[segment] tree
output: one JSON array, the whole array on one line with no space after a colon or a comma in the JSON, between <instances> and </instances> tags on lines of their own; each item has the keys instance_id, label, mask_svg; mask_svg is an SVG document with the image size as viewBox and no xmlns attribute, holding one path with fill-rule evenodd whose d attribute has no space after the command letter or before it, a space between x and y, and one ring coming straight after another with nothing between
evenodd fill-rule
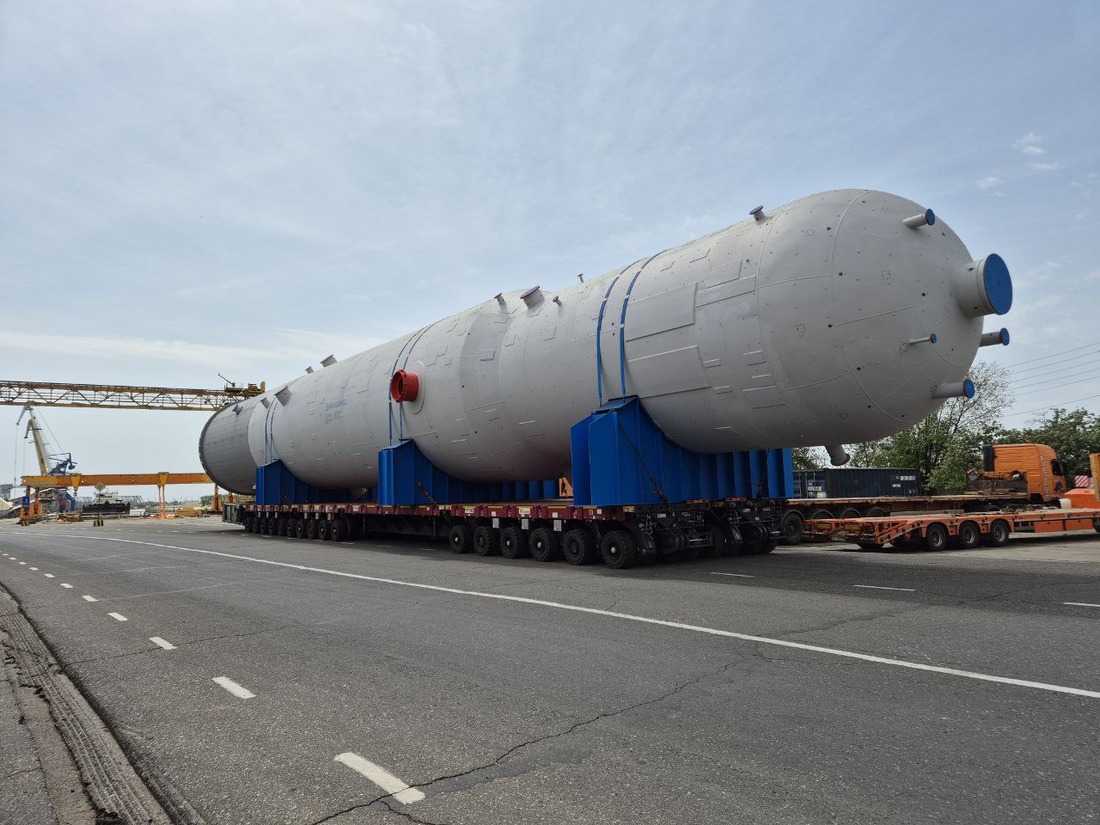
<instances>
[{"instance_id":1,"label":"tree","mask_svg":"<svg viewBox=\"0 0 1100 825\"><path fill-rule=\"evenodd\" d=\"M976 386L973 400L962 397L949 399L943 406L910 428L892 436L853 446L853 466L876 467L913 467L918 470L926 492L932 494L962 493L965 489L965 474L967 469L981 466L980 445L1000 439L1002 433L1001 410L1011 401L1006 369L991 363L979 363L970 370L970 377Z\"/></svg>"},{"instance_id":2,"label":"tree","mask_svg":"<svg viewBox=\"0 0 1100 825\"><path fill-rule=\"evenodd\" d=\"M1008 443L1035 443L1049 445L1067 466L1070 474L1087 474L1089 470L1089 453L1100 451L1100 415L1093 414L1082 408L1069 411L1062 408L1055 408L1034 420L1030 426L1015 430L1008 430L1003 433L1002 440Z\"/></svg>"},{"instance_id":3,"label":"tree","mask_svg":"<svg viewBox=\"0 0 1100 825\"><path fill-rule=\"evenodd\" d=\"M819 469L825 467L829 461L825 450L819 447L796 447L792 449L792 455L793 469L798 470Z\"/></svg>"}]
</instances>

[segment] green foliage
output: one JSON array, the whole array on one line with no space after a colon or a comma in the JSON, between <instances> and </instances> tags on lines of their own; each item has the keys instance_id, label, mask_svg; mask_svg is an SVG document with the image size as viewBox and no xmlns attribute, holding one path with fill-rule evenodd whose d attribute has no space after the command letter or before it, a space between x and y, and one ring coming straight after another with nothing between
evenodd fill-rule
<instances>
[{"instance_id":1,"label":"green foliage","mask_svg":"<svg viewBox=\"0 0 1100 825\"><path fill-rule=\"evenodd\" d=\"M1036 443L1049 445L1067 465L1071 474L1087 474L1089 470L1089 452L1100 452L1100 415L1093 414L1082 408L1070 411L1060 408L1056 408L1032 422L1030 426L1015 430L1006 430L1001 437L1002 443Z\"/></svg>"},{"instance_id":2,"label":"green foliage","mask_svg":"<svg viewBox=\"0 0 1100 825\"><path fill-rule=\"evenodd\" d=\"M918 469L926 494L962 493L965 489L965 473L967 469L981 466L980 444L1002 440L1001 411L1010 400L1006 371L1000 366L989 363L975 364L969 374L977 389L973 399L951 398L939 409L910 428L890 437L857 445L852 450L852 466L869 467L913 467Z\"/></svg>"},{"instance_id":3,"label":"green foliage","mask_svg":"<svg viewBox=\"0 0 1100 825\"><path fill-rule=\"evenodd\" d=\"M825 450L819 447L797 447L792 449L793 468L796 470L802 470L819 469L828 466L828 458Z\"/></svg>"}]
</instances>

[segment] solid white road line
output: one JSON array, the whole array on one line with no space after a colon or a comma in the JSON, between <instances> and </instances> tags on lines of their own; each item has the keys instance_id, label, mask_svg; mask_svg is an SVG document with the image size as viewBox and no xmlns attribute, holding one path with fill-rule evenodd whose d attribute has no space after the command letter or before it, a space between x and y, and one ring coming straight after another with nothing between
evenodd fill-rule
<instances>
[{"instance_id":1,"label":"solid white road line","mask_svg":"<svg viewBox=\"0 0 1100 825\"><path fill-rule=\"evenodd\" d=\"M113 618L120 622L128 621L127 617L124 616L116 612L111 612L107 614Z\"/></svg>"},{"instance_id":2,"label":"solid white road line","mask_svg":"<svg viewBox=\"0 0 1100 825\"><path fill-rule=\"evenodd\" d=\"M731 573L723 572L711 571L711 575L717 575L731 577L750 578L754 578L755 576L747 574Z\"/></svg>"},{"instance_id":3,"label":"solid white road line","mask_svg":"<svg viewBox=\"0 0 1100 825\"><path fill-rule=\"evenodd\" d=\"M70 589L74 588L72 584L64 583L59 584L63 588Z\"/></svg>"},{"instance_id":4,"label":"solid white road line","mask_svg":"<svg viewBox=\"0 0 1100 825\"><path fill-rule=\"evenodd\" d=\"M82 597L85 601L90 602L94 602L98 601L94 596L88 595L83 595Z\"/></svg>"},{"instance_id":5,"label":"solid white road line","mask_svg":"<svg viewBox=\"0 0 1100 825\"><path fill-rule=\"evenodd\" d=\"M912 588L906 588L882 586L864 585L857 584L851 586L855 588L871 589L906 592L917 592Z\"/></svg>"},{"instance_id":6,"label":"solid white road line","mask_svg":"<svg viewBox=\"0 0 1100 825\"><path fill-rule=\"evenodd\" d=\"M43 575L47 578L55 578L55 575L53 574L46 573Z\"/></svg>"},{"instance_id":7,"label":"solid white road line","mask_svg":"<svg viewBox=\"0 0 1100 825\"><path fill-rule=\"evenodd\" d=\"M465 590L443 586L371 576L221 552L126 539L76 534L66 534L92 541L111 541L215 556L302 571L329 575L356 580L473 597L524 604L553 609L594 615L756 643L776 646L896 667L995 683L1100 699L1099 691L1007 677L885 657L781 639L761 636L599 609L510 595Z\"/></svg>"},{"instance_id":8,"label":"solid white road line","mask_svg":"<svg viewBox=\"0 0 1100 825\"><path fill-rule=\"evenodd\" d=\"M1062 604L1069 606L1077 606L1095 608L1100 608L1100 604L1087 603L1073 602L1065 602Z\"/></svg>"},{"instance_id":9,"label":"solid white road line","mask_svg":"<svg viewBox=\"0 0 1100 825\"><path fill-rule=\"evenodd\" d=\"M254 694L237 683L223 676L213 678L214 682L219 685L232 694L242 699L246 699L255 698Z\"/></svg>"},{"instance_id":10,"label":"solid white road line","mask_svg":"<svg viewBox=\"0 0 1100 825\"><path fill-rule=\"evenodd\" d=\"M170 643L164 639L160 637L150 637L150 641L162 648L166 650L173 650L177 649L176 646Z\"/></svg>"},{"instance_id":11,"label":"solid white road line","mask_svg":"<svg viewBox=\"0 0 1100 825\"><path fill-rule=\"evenodd\" d=\"M344 764L362 775L403 804L409 804L425 799L425 794L409 785L381 767L367 760L354 752L344 752L333 759Z\"/></svg>"}]
</instances>

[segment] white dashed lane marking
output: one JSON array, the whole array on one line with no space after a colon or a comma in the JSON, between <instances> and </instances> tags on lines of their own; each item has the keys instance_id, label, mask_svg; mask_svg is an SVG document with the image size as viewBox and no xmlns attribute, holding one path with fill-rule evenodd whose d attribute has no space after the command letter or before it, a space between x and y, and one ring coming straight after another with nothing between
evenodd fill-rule
<instances>
[{"instance_id":1,"label":"white dashed lane marking","mask_svg":"<svg viewBox=\"0 0 1100 825\"><path fill-rule=\"evenodd\" d=\"M710 575L715 575L731 577L748 578L754 578L755 576L747 574L732 573L712 571Z\"/></svg>"},{"instance_id":2,"label":"white dashed lane marking","mask_svg":"<svg viewBox=\"0 0 1100 825\"><path fill-rule=\"evenodd\" d=\"M915 588L907 588L883 586L867 585L858 584L852 585L854 588L871 589L905 592L916 592Z\"/></svg>"},{"instance_id":3,"label":"white dashed lane marking","mask_svg":"<svg viewBox=\"0 0 1100 825\"><path fill-rule=\"evenodd\" d=\"M70 589L74 588L72 584L64 583L59 584L63 588Z\"/></svg>"},{"instance_id":4,"label":"white dashed lane marking","mask_svg":"<svg viewBox=\"0 0 1100 825\"><path fill-rule=\"evenodd\" d=\"M94 602L98 601L94 596L88 595L83 595L82 597L85 601L90 602Z\"/></svg>"},{"instance_id":5,"label":"white dashed lane marking","mask_svg":"<svg viewBox=\"0 0 1100 825\"><path fill-rule=\"evenodd\" d=\"M162 648L166 650L173 650L177 649L176 646L170 643L164 639L160 637L150 637L150 641Z\"/></svg>"},{"instance_id":6,"label":"white dashed lane marking","mask_svg":"<svg viewBox=\"0 0 1100 825\"><path fill-rule=\"evenodd\" d=\"M233 681L223 676L213 678L214 682L235 696L242 699L250 699L255 697L255 694Z\"/></svg>"},{"instance_id":7,"label":"white dashed lane marking","mask_svg":"<svg viewBox=\"0 0 1100 825\"><path fill-rule=\"evenodd\" d=\"M87 541L105 541L186 552L235 560L345 579L517 604L524 604L534 608L590 615L688 632L797 650L891 667L1069 695L1100 699L1100 691L1036 681L869 654L861 652L662 619L540 599L456 588L433 584L353 573L238 554L129 539L82 536Z\"/></svg>"},{"instance_id":8,"label":"white dashed lane marking","mask_svg":"<svg viewBox=\"0 0 1100 825\"><path fill-rule=\"evenodd\" d=\"M46 573L43 575L47 578L55 578L55 575L53 574Z\"/></svg>"},{"instance_id":9,"label":"white dashed lane marking","mask_svg":"<svg viewBox=\"0 0 1100 825\"><path fill-rule=\"evenodd\" d=\"M1087 603L1073 602L1064 602L1063 604L1067 606L1074 606L1094 608L1100 608L1100 604Z\"/></svg>"},{"instance_id":10,"label":"white dashed lane marking","mask_svg":"<svg viewBox=\"0 0 1100 825\"><path fill-rule=\"evenodd\" d=\"M410 786L388 771L353 752L345 752L335 757L334 761L340 762L359 773L403 804L408 804L419 801L425 798L424 793Z\"/></svg>"},{"instance_id":11,"label":"white dashed lane marking","mask_svg":"<svg viewBox=\"0 0 1100 825\"><path fill-rule=\"evenodd\" d=\"M128 621L127 617L124 616L116 612L111 612L107 614L113 618L120 622Z\"/></svg>"}]
</instances>

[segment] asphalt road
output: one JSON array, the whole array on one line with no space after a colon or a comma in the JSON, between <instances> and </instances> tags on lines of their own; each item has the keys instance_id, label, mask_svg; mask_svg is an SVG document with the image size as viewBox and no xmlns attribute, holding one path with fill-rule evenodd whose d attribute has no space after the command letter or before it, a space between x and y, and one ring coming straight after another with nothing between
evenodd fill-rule
<instances>
[{"instance_id":1,"label":"asphalt road","mask_svg":"<svg viewBox=\"0 0 1100 825\"><path fill-rule=\"evenodd\" d=\"M446 546L397 540L334 544L249 535L211 520L0 527L0 578L138 767L188 803L208 823L638 823L1074 823L1100 820L1100 535L1041 541L1015 538L1006 548L926 554L860 553L808 548L780 549L772 555L623 570L451 555Z\"/></svg>"}]
</instances>

